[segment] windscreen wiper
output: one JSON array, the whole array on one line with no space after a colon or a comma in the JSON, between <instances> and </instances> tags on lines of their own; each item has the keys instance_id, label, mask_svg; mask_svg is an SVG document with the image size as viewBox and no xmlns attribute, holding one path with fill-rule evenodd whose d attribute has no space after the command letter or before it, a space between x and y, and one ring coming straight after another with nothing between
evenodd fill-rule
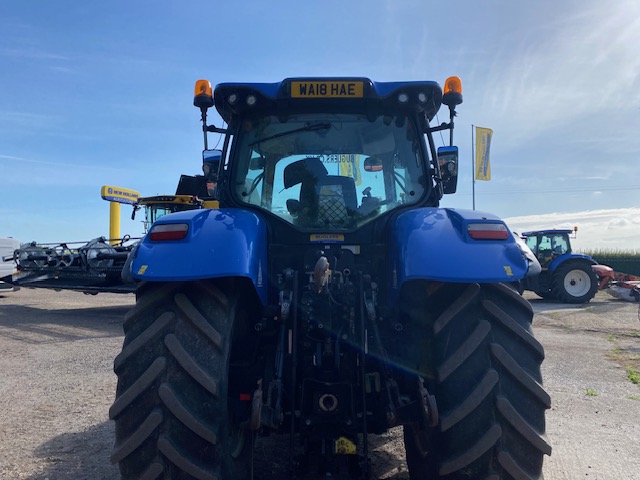
<instances>
[{"instance_id":1,"label":"windscreen wiper","mask_svg":"<svg viewBox=\"0 0 640 480\"><path fill-rule=\"evenodd\" d=\"M295 133L307 131L312 131L325 130L331 127L331 122L309 122L302 127L282 132L266 137L256 140L248 145L251 146L258 144L277 138L290 135Z\"/></svg>"}]
</instances>

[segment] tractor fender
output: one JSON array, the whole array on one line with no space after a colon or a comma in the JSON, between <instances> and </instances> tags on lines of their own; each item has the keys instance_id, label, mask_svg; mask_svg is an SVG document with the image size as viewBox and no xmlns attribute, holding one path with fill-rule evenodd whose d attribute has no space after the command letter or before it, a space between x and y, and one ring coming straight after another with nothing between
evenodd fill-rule
<instances>
[{"instance_id":1,"label":"tractor fender","mask_svg":"<svg viewBox=\"0 0 640 480\"><path fill-rule=\"evenodd\" d=\"M508 235L503 239L472 239L467 231L470 224L497 224L506 226L502 220L491 214L475 211L446 208L420 208L401 213L390 223L389 236L392 289L397 291L408 280L425 279L444 282L477 282L481 283L514 282L523 278L527 273L530 262L507 227Z\"/></svg>"},{"instance_id":2,"label":"tractor fender","mask_svg":"<svg viewBox=\"0 0 640 480\"><path fill-rule=\"evenodd\" d=\"M188 230L185 238L178 240L152 240L150 231L137 246L131 265L131 273L135 279L145 281L187 281L223 277L247 277L251 280L261 301L266 305L267 297L266 274L265 269L267 265L267 229L264 219L256 213L241 209L200 209L174 213L163 216L155 222L154 226L169 224L188 224Z\"/></svg>"},{"instance_id":3,"label":"tractor fender","mask_svg":"<svg viewBox=\"0 0 640 480\"><path fill-rule=\"evenodd\" d=\"M587 255L579 254L568 253L560 255L556 258L550 263L548 268L549 272L553 272L562 264L568 261L586 262L590 265L594 265L598 263Z\"/></svg>"}]
</instances>

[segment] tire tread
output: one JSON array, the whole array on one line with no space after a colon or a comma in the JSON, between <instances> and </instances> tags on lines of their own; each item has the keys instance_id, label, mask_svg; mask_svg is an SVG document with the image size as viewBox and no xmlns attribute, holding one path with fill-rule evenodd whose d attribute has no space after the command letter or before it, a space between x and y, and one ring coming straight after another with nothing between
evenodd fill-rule
<instances>
[{"instance_id":1,"label":"tire tread","mask_svg":"<svg viewBox=\"0 0 640 480\"><path fill-rule=\"evenodd\" d=\"M439 474L444 476L453 473L466 467L483 455L496 445L502 434L502 428L498 425L494 424L489 429L478 441L460 455L449 460L445 460L441 465L439 470Z\"/></svg>"},{"instance_id":2,"label":"tire tread","mask_svg":"<svg viewBox=\"0 0 640 480\"><path fill-rule=\"evenodd\" d=\"M543 404L546 409L550 408L551 404L551 400L549 395L537 381L525 370L520 366L512 356L508 354L504 348L498 344L495 343L490 346L492 355L495 359L505 370L537 399Z\"/></svg>"},{"instance_id":3,"label":"tire tread","mask_svg":"<svg viewBox=\"0 0 640 480\"><path fill-rule=\"evenodd\" d=\"M445 416L441 416L441 431L445 431L452 427L473 412L483 400L489 396L499 381L499 375L494 369L490 369L472 392L451 412Z\"/></svg>"},{"instance_id":4,"label":"tire tread","mask_svg":"<svg viewBox=\"0 0 640 480\"><path fill-rule=\"evenodd\" d=\"M137 378L133 384L117 397L109 411L109 418L113 420L117 417L133 402L159 378L166 368L167 362L164 357L158 357L145 371L144 373Z\"/></svg>"},{"instance_id":5,"label":"tire tread","mask_svg":"<svg viewBox=\"0 0 640 480\"><path fill-rule=\"evenodd\" d=\"M480 346L491 330L491 324L487 321L481 321L465 341L437 368L438 381L442 382L445 380L469 358Z\"/></svg>"},{"instance_id":6,"label":"tire tread","mask_svg":"<svg viewBox=\"0 0 640 480\"><path fill-rule=\"evenodd\" d=\"M221 351L223 339L221 335L205 318L184 293L179 293L175 295L175 302L177 306L190 322L203 333L219 351Z\"/></svg>"},{"instance_id":7,"label":"tire tread","mask_svg":"<svg viewBox=\"0 0 640 480\"><path fill-rule=\"evenodd\" d=\"M197 465L180 453L167 437L160 437L158 441L158 448L161 453L175 465L180 469L198 480L218 480L219 478L217 474L208 472Z\"/></svg>"},{"instance_id":8,"label":"tire tread","mask_svg":"<svg viewBox=\"0 0 640 480\"><path fill-rule=\"evenodd\" d=\"M160 385L158 393L163 403L174 416L185 426L205 440L214 445L218 442L215 432L206 427L202 421L198 420L194 414L188 410L188 408L182 404L167 382Z\"/></svg>"},{"instance_id":9,"label":"tire tread","mask_svg":"<svg viewBox=\"0 0 640 480\"><path fill-rule=\"evenodd\" d=\"M165 337L164 342L173 357L189 376L212 395L217 396L218 389L216 381L204 371L190 355L181 344L176 335L172 334L169 334Z\"/></svg>"},{"instance_id":10,"label":"tire tread","mask_svg":"<svg viewBox=\"0 0 640 480\"><path fill-rule=\"evenodd\" d=\"M117 374L127 360L133 356L152 340L157 335L174 321L175 321L175 315L171 312L164 312L148 327L132 341L122 349L121 353L114 359L114 370Z\"/></svg>"},{"instance_id":11,"label":"tire tread","mask_svg":"<svg viewBox=\"0 0 640 480\"><path fill-rule=\"evenodd\" d=\"M115 464L119 462L130 454L140 446L143 442L149 438L161 423L163 418L162 412L155 408L147 417L137 429L126 439L117 446L111 456L111 462Z\"/></svg>"}]
</instances>

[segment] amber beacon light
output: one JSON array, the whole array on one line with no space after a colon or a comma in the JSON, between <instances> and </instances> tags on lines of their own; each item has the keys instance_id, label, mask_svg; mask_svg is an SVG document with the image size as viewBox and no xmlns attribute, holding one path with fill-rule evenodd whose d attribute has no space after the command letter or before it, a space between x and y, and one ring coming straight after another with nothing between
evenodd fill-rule
<instances>
[{"instance_id":1,"label":"amber beacon light","mask_svg":"<svg viewBox=\"0 0 640 480\"><path fill-rule=\"evenodd\" d=\"M211 83L207 80L197 80L195 84L194 95L194 106L198 107L202 109L206 109L212 107L214 103L212 90Z\"/></svg>"},{"instance_id":2,"label":"amber beacon light","mask_svg":"<svg viewBox=\"0 0 640 480\"><path fill-rule=\"evenodd\" d=\"M455 76L447 78L445 82L442 103L446 105L451 107L462 103L462 84L460 78Z\"/></svg>"}]
</instances>

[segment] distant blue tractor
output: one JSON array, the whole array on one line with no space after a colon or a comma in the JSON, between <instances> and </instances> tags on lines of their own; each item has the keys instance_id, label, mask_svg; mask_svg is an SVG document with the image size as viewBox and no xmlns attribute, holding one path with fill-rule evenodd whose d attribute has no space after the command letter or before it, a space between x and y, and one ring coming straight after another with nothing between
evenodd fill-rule
<instances>
[{"instance_id":1,"label":"distant blue tractor","mask_svg":"<svg viewBox=\"0 0 640 480\"><path fill-rule=\"evenodd\" d=\"M580 304L589 302L595 295L598 289L599 281L598 277L592 266L598 263L588 255L572 253L570 236L575 230L563 229L549 229L524 232L521 235L538 260L542 268L540 274L526 277L520 283L523 290L533 291L542 298L556 300L563 303Z\"/></svg>"},{"instance_id":2,"label":"distant blue tractor","mask_svg":"<svg viewBox=\"0 0 640 480\"><path fill-rule=\"evenodd\" d=\"M203 479L240 480L254 478L255 437L281 433L289 437L289 448L272 459L273 477L369 478L371 474L369 436L402 425L410 479L540 479L543 457L551 451L544 435L549 396L541 386L542 345L531 335L532 307L508 285L525 277L536 260L527 256L502 220L487 213L438 207L443 194L456 192L459 153L452 143L455 107L463 101L460 79L451 76L443 88L430 81L381 83L364 78L295 78L276 83L223 83L212 90L208 81L197 81L194 104L201 109L205 142L207 197L201 209L169 214L157 220L130 258L130 274L139 281L136 306L126 315L124 346L113 365L119 381L110 416L117 426L113 457L125 479ZM207 150L207 132L222 134L219 162ZM206 110L214 105L227 126L223 129L206 124ZM449 107L449 122L431 125L442 104ZM437 149L434 134L449 130L449 145Z\"/></svg>"}]
</instances>

